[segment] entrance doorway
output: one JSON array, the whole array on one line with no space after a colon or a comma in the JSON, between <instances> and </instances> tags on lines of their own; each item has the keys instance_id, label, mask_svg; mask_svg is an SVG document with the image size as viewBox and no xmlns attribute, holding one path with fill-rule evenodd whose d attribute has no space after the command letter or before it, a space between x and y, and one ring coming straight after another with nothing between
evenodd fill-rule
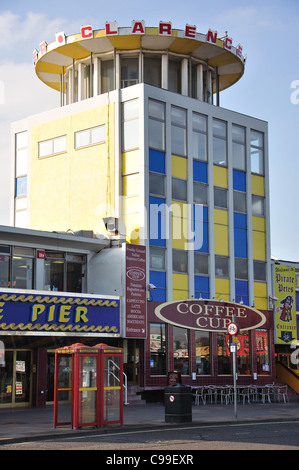
<instances>
[{"instance_id":1,"label":"entrance doorway","mask_svg":"<svg viewBox=\"0 0 299 470\"><path fill-rule=\"evenodd\" d=\"M54 402L54 386L55 366L55 350L48 350L47 353L47 385L46 400L46 404L53 404Z\"/></svg>"},{"instance_id":2,"label":"entrance doorway","mask_svg":"<svg viewBox=\"0 0 299 470\"><path fill-rule=\"evenodd\" d=\"M28 350L5 350L5 367L0 367L0 406L14 407L17 406L26 406L31 404L31 376L32 370L31 366L32 360L32 351Z\"/></svg>"},{"instance_id":3,"label":"entrance doorway","mask_svg":"<svg viewBox=\"0 0 299 470\"><path fill-rule=\"evenodd\" d=\"M128 384L131 385L139 385L139 368L140 364L139 347L139 341L134 339L123 339L123 349L124 359L123 368L124 372L127 376Z\"/></svg>"}]
</instances>

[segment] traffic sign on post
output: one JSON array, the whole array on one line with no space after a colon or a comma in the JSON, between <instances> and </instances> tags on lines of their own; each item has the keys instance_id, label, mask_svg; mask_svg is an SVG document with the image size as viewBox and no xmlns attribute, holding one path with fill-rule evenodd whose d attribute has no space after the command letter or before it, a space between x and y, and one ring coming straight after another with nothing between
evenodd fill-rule
<instances>
[{"instance_id":1,"label":"traffic sign on post","mask_svg":"<svg viewBox=\"0 0 299 470\"><path fill-rule=\"evenodd\" d=\"M238 334L239 330L238 325L236 323L232 322L227 326L227 332L230 336L234 336Z\"/></svg>"}]
</instances>

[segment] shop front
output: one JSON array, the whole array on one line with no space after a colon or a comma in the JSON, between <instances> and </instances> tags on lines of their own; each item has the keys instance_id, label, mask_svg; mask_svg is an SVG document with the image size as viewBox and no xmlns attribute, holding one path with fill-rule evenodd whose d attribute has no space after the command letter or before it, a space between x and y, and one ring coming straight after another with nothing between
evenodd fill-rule
<instances>
[{"instance_id":1,"label":"shop front","mask_svg":"<svg viewBox=\"0 0 299 470\"><path fill-rule=\"evenodd\" d=\"M230 345L232 339L227 330L227 326L234 319L240 330L233 340L237 346L237 375L239 384L263 384L275 381L275 356L273 330L273 313L269 311L260 311L241 304L211 300L197 300L193 299L162 303L156 302L148 302L148 310L149 334L145 344L145 373L146 389L162 389L166 384L167 375L169 371L180 372L184 384L192 385L233 384L233 375L232 356L230 352Z\"/></svg>"},{"instance_id":2,"label":"shop front","mask_svg":"<svg viewBox=\"0 0 299 470\"><path fill-rule=\"evenodd\" d=\"M64 347L77 342L90 346L103 342L113 345L118 345L120 333L120 302L118 297L82 294L71 294L57 293L53 295L45 291L34 291L8 290L0 289L0 339L3 346L4 355L0 369L0 407L33 406L42 406L48 403L53 403L54 397L54 380L55 348Z\"/></svg>"}]
</instances>

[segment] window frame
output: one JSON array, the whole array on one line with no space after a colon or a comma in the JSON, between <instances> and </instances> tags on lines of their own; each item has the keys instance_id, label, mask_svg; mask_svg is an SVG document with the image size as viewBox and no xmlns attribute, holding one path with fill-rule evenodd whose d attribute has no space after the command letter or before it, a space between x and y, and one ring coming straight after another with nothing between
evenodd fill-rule
<instances>
[{"instance_id":1,"label":"window frame","mask_svg":"<svg viewBox=\"0 0 299 470\"><path fill-rule=\"evenodd\" d=\"M74 133L74 146L75 150L79 150L85 148L91 147L97 145L99 145L106 142L106 128L105 124L100 124L102 125L91 127L92 128L83 129ZM104 131L104 136L103 140L93 140L92 134L95 129L103 129ZM76 141L76 137L81 134L82 134L85 133L88 135L88 143L86 144L81 145L77 145Z\"/></svg>"},{"instance_id":2,"label":"window frame","mask_svg":"<svg viewBox=\"0 0 299 470\"><path fill-rule=\"evenodd\" d=\"M57 136L50 139L46 139L38 142L38 158L41 159L63 154L67 152L67 136L68 135L64 134L63 135ZM63 139L61 138L65 138L65 148L56 152L55 151L55 142L60 139ZM51 145L51 149L50 153L45 154L41 155L40 152L41 145L39 144L45 144L43 143L48 143Z\"/></svg>"}]
</instances>

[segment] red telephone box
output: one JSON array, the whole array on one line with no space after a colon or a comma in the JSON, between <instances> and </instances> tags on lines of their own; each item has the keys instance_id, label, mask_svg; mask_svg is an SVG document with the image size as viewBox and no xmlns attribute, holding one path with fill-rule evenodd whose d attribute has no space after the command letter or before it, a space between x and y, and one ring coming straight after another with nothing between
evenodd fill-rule
<instances>
[{"instance_id":1,"label":"red telephone box","mask_svg":"<svg viewBox=\"0 0 299 470\"><path fill-rule=\"evenodd\" d=\"M101 427L107 424L118 423L123 424L123 349L112 347L105 344L101 344L90 347L77 343L67 347L56 349L55 354L54 412L54 427L65 425L70 425L75 429L85 426L96 426Z\"/></svg>"}]
</instances>

